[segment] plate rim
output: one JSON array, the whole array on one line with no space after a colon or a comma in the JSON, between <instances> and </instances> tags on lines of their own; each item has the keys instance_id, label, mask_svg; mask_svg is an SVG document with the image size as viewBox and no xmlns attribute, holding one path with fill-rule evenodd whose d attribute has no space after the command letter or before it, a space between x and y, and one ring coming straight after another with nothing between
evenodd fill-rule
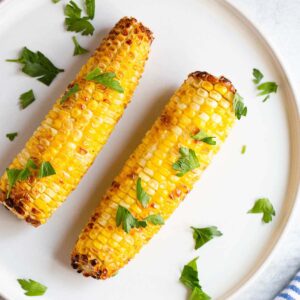
<instances>
[{"instance_id":1,"label":"plate rim","mask_svg":"<svg viewBox=\"0 0 300 300\"><path fill-rule=\"evenodd\" d=\"M282 244L284 238L290 229L295 217L297 209L300 209L300 169L298 168L294 174L289 173L288 187L290 184L290 180L294 178L296 186L291 196L289 197L292 201L289 214L287 218L280 227L281 232L275 237L275 241L270 249L266 251L265 257L261 260L257 262L250 272L234 286L230 289L218 299L238 299L238 296L253 284L256 279L262 274L269 265ZM284 63L284 59L279 50L277 50L274 44L264 31L242 8L228 0L216 0L216 2L230 12L248 27L259 39L262 44L267 50L275 62L280 72L284 76L290 92L293 98L291 102L294 106L295 109L294 114L297 120L300 120L300 93L297 92L296 85ZM295 126L297 139L294 142L290 152L290 154L294 147L296 151L300 149L300 122ZM0 0L0 10L14 0ZM8 295L1 290L0 300L4 297L8 300ZM300 154L295 154L299 161L300 158ZM289 123L291 118L287 118Z\"/></svg>"}]
</instances>

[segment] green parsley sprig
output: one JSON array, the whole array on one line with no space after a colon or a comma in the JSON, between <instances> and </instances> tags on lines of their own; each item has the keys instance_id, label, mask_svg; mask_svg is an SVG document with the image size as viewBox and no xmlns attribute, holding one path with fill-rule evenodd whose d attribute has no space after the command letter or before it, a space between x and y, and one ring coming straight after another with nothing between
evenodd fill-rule
<instances>
[{"instance_id":1,"label":"green parsley sprig","mask_svg":"<svg viewBox=\"0 0 300 300\"><path fill-rule=\"evenodd\" d=\"M193 230L193 236L195 243L195 250L199 249L201 247L209 241L213 239L214 237L218 237L222 236L222 234L215 225L210 227L200 228L191 227Z\"/></svg>"},{"instance_id":2,"label":"green parsley sprig","mask_svg":"<svg viewBox=\"0 0 300 300\"><path fill-rule=\"evenodd\" d=\"M27 296L40 296L44 295L47 290L47 287L40 283L31 279L28 280L24 279L17 279L17 280L22 288L25 292L24 294Z\"/></svg>"},{"instance_id":3,"label":"green parsley sprig","mask_svg":"<svg viewBox=\"0 0 300 300\"><path fill-rule=\"evenodd\" d=\"M136 192L138 201L141 203L144 208L146 208L148 205L150 198L150 197L145 191L142 186L142 179L140 178L138 178L136 186Z\"/></svg>"},{"instance_id":4,"label":"green parsley sprig","mask_svg":"<svg viewBox=\"0 0 300 300\"><path fill-rule=\"evenodd\" d=\"M84 54L89 52L88 50L80 46L80 45L77 40L75 36L73 36L72 39L75 47L74 49L73 56L76 56Z\"/></svg>"},{"instance_id":5,"label":"green parsley sprig","mask_svg":"<svg viewBox=\"0 0 300 300\"><path fill-rule=\"evenodd\" d=\"M178 177L181 177L188 172L199 167L200 165L198 159L194 150L184 147L180 147L179 151L180 155L179 159L175 162L172 166L174 170L178 171L180 172L176 174Z\"/></svg>"},{"instance_id":6,"label":"green parsley sprig","mask_svg":"<svg viewBox=\"0 0 300 300\"><path fill-rule=\"evenodd\" d=\"M233 103L233 107L235 112L235 116L236 116L238 120L240 120L242 116L246 116L247 114L247 108L244 103L243 100L243 98L236 92L234 96Z\"/></svg>"},{"instance_id":7,"label":"green parsley sprig","mask_svg":"<svg viewBox=\"0 0 300 300\"><path fill-rule=\"evenodd\" d=\"M12 141L18 136L18 132L14 132L12 133L7 133L6 136L10 141Z\"/></svg>"},{"instance_id":8,"label":"green parsley sprig","mask_svg":"<svg viewBox=\"0 0 300 300\"><path fill-rule=\"evenodd\" d=\"M211 136L207 136L209 135L205 132L206 131L200 130L197 134L193 135L192 136L193 139L199 141L201 141L210 145L216 145L215 137Z\"/></svg>"},{"instance_id":9,"label":"green parsley sprig","mask_svg":"<svg viewBox=\"0 0 300 300\"><path fill-rule=\"evenodd\" d=\"M110 88L120 93L124 93L124 90L120 84L119 81L116 80L116 74L112 72L102 73L102 71L98 68L95 69L87 74L86 79L87 80L93 81L102 85L108 88Z\"/></svg>"},{"instance_id":10,"label":"green parsley sprig","mask_svg":"<svg viewBox=\"0 0 300 300\"><path fill-rule=\"evenodd\" d=\"M7 62L14 62L19 63L23 65L22 72L32 77L37 78L41 82L48 86L50 85L55 78L59 73L65 71L56 67L45 55L39 51L35 53L27 48L24 47L18 59L8 59Z\"/></svg>"},{"instance_id":11,"label":"green parsley sprig","mask_svg":"<svg viewBox=\"0 0 300 300\"><path fill-rule=\"evenodd\" d=\"M77 83L69 89L62 97L60 101L60 104L62 104L66 101L73 95L80 91L80 88L78 84Z\"/></svg>"},{"instance_id":12,"label":"green parsley sprig","mask_svg":"<svg viewBox=\"0 0 300 300\"><path fill-rule=\"evenodd\" d=\"M252 208L252 209L249 210L248 213L255 214L262 213L263 215L262 220L264 223L268 223L272 221L272 217L276 215L274 208L272 204L268 198L261 198L257 200Z\"/></svg>"},{"instance_id":13,"label":"green parsley sprig","mask_svg":"<svg viewBox=\"0 0 300 300\"><path fill-rule=\"evenodd\" d=\"M19 105L21 109L25 109L26 108L32 103L35 101L35 96L32 89L20 95L19 100Z\"/></svg>"},{"instance_id":14,"label":"green parsley sprig","mask_svg":"<svg viewBox=\"0 0 300 300\"><path fill-rule=\"evenodd\" d=\"M85 0L85 4L88 17L92 20L93 18L94 20L95 12L95 0Z\"/></svg>"}]
</instances>

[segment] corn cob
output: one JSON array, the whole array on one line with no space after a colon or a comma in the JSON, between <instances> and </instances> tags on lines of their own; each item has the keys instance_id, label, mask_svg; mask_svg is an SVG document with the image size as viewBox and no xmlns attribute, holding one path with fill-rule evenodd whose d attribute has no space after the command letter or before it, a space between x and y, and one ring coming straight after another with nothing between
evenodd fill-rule
<instances>
[{"instance_id":1,"label":"corn cob","mask_svg":"<svg viewBox=\"0 0 300 300\"><path fill-rule=\"evenodd\" d=\"M26 181L18 181L13 188L9 197L7 197L8 185L7 173L3 175L0 181L0 201L17 216L36 226L44 223L76 187L81 179L93 162L96 156L104 145L129 102L143 72L153 38L151 31L133 18L125 17L119 21L81 70L73 82L69 85L68 89L72 88L75 84L79 86L80 91L71 96L63 104L60 97L52 109L27 143L24 148L15 158L9 168L22 169L30 157L38 165L43 161L49 161L56 171L56 175L43 178L32 176ZM125 93L120 93L95 82L86 80L87 74L98 67L103 72L114 72Z\"/></svg>"},{"instance_id":2,"label":"corn cob","mask_svg":"<svg viewBox=\"0 0 300 300\"><path fill-rule=\"evenodd\" d=\"M91 276L97 279L105 279L113 275L133 258L143 245L148 242L161 226L149 224L144 228L133 228L127 233L120 227L116 227L116 213L119 205L127 208L136 219L143 220L149 215L160 214L166 221L192 188L194 184L209 164L213 156L225 139L236 118L233 106L235 90L232 84L224 77L217 78L205 72L196 72L191 74L170 100L159 119L155 123L141 143L127 161L121 172L115 179L98 206L85 228L80 235L71 256L72 267L85 276ZM180 177L172 165L178 160L180 147L186 147L194 150L201 166ZM138 178L142 179L144 191L151 197L148 207L144 208L137 200L137 190L136 185ZM204 131L210 136L215 137L216 145L212 145L196 140L191 137L200 131Z\"/></svg>"}]
</instances>

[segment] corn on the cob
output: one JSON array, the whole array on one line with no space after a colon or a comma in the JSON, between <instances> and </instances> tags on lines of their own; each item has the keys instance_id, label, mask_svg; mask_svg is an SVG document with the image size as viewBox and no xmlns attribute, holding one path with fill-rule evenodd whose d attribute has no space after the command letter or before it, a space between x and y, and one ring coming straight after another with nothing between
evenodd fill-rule
<instances>
[{"instance_id":1,"label":"corn on the cob","mask_svg":"<svg viewBox=\"0 0 300 300\"><path fill-rule=\"evenodd\" d=\"M133 18L125 17L119 21L81 70L75 79L68 88L78 85L80 90L62 103L61 97L57 102L22 150L13 161L9 169L22 169L30 157L37 165L44 161L49 161L56 171L56 175L43 178L32 176L27 181L18 181L14 186L8 198L7 196L8 186L7 174L3 175L0 181L0 201L9 209L20 218L35 226L43 224L62 203L71 191L75 189L81 179L93 162L96 156L106 142L114 127L123 114L124 110L129 102L143 72L153 38L151 31ZM86 80L87 74L98 67L103 72L114 72L125 93L120 93L95 82Z\"/></svg>"},{"instance_id":2,"label":"corn on the cob","mask_svg":"<svg viewBox=\"0 0 300 300\"><path fill-rule=\"evenodd\" d=\"M137 148L127 161L121 172L115 179L98 206L85 228L81 233L73 251L71 257L73 268L84 275L99 279L104 279L113 275L122 267L130 261L141 248L159 230L160 226L149 224L144 228L132 228L128 234L120 227L116 227L116 213L119 205L127 208L136 219L142 220L150 215L159 214L166 220L178 206L192 188L194 184L209 164L213 156L225 139L236 118L233 106L235 90L232 84L224 77L217 78L204 72L191 73L188 78L171 99L162 114ZM184 147L194 150L198 158L200 166L180 177L172 165L178 160L180 147ZM144 191L151 197L148 207L144 208L137 200L136 185L138 178L142 179ZM211 145L191 138L200 131L204 131L210 136L215 137L216 145Z\"/></svg>"}]
</instances>

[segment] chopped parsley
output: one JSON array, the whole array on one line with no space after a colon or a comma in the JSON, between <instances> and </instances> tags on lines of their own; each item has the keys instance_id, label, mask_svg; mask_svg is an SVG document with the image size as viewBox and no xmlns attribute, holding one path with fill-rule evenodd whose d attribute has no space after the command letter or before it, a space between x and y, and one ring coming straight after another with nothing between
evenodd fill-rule
<instances>
[{"instance_id":1,"label":"chopped parsley","mask_svg":"<svg viewBox=\"0 0 300 300\"><path fill-rule=\"evenodd\" d=\"M17 59L10 59L6 61L10 62L14 62L19 63L23 65L22 72L32 77L35 77L41 82L48 86L50 85L55 78L59 73L65 71L56 67L45 55L39 51L35 53L28 49L29 48L24 47L19 58Z\"/></svg>"},{"instance_id":2,"label":"chopped parsley","mask_svg":"<svg viewBox=\"0 0 300 300\"><path fill-rule=\"evenodd\" d=\"M85 0L85 2L87 14L90 19L94 19L95 13L95 0Z\"/></svg>"},{"instance_id":3,"label":"chopped parsley","mask_svg":"<svg viewBox=\"0 0 300 300\"><path fill-rule=\"evenodd\" d=\"M198 159L194 150L184 147L180 147L179 152L181 156L180 157L172 166L174 170L179 171L176 175L180 177L181 177L188 172L199 167L200 165Z\"/></svg>"},{"instance_id":4,"label":"chopped parsley","mask_svg":"<svg viewBox=\"0 0 300 300\"><path fill-rule=\"evenodd\" d=\"M272 221L272 216L275 216L275 211L272 204L268 198L259 198L255 203L252 209L247 212L250 213L254 214L261 213L263 214L262 220L264 223L268 223Z\"/></svg>"},{"instance_id":5,"label":"chopped parsley","mask_svg":"<svg viewBox=\"0 0 300 300\"><path fill-rule=\"evenodd\" d=\"M112 89L120 93L124 93L124 90L120 84L119 81L116 80L116 74L113 72L102 73L102 71L98 68L94 69L94 70L87 74L86 79L86 80L90 80L103 85L104 86Z\"/></svg>"},{"instance_id":6,"label":"chopped parsley","mask_svg":"<svg viewBox=\"0 0 300 300\"><path fill-rule=\"evenodd\" d=\"M60 101L61 105L62 104L69 99L71 95L75 94L79 91L80 91L79 85L76 83L77 84L73 84L75 85L71 87L62 97Z\"/></svg>"},{"instance_id":7,"label":"chopped parsley","mask_svg":"<svg viewBox=\"0 0 300 300\"><path fill-rule=\"evenodd\" d=\"M10 133L6 134L6 137L11 141L13 141L18 135L18 133L16 132L12 132L14 133Z\"/></svg>"},{"instance_id":8,"label":"chopped parsley","mask_svg":"<svg viewBox=\"0 0 300 300\"><path fill-rule=\"evenodd\" d=\"M67 4L65 8L65 12L64 12L66 17L65 19L65 23L68 31L77 32L81 32L82 35L91 35L93 34L95 29L93 25L91 24L89 20L91 18L87 17L81 17L82 10L78 6L74 1L70 1L69 4Z\"/></svg>"},{"instance_id":9,"label":"chopped parsley","mask_svg":"<svg viewBox=\"0 0 300 300\"><path fill-rule=\"evenodd\" d=\"M193 236L195 243L195 250L199 249L201 247L209 241L216 237L222 236L222 234L218 229L216 226L210 226L212 227L200 228L191 227L193 230Z\"/></svg>"},{"instance_id":10,"label":"chopped parsley","mask_svg":"<svg viewBox=\"0 0 300 300\"><path fill-rule=\"evenodd\" d=\"M241 154L245 154L247 147L246 145L243 145L241 150Z\"/></svg>"},{"instance_id":11,"label":"chopped parsley","mask_svg":"<svg viewBox=\"0 0 300 300\"><path fill-rule=\"evenodd\" d=\"M233 107L235 112L235 116L240 120L242 116L246 116L247 114L247 108L244 104L243 99L238 93L235 93L233 101Z\"/></svg>"},{"instance_id":12,"label":"chopped parsley","mask_svg":"<svg viewBox=\"0 0 300 300\"><path fill-rule=\"evenodd\" d=\"M77 40L75 36L73 36L72 39L75 47L74 50L73 56L81 55L89 52L88 50L80 46L80 45Z\"/></svg>"},{"instance_id":13,"label":"chopped parsley","mask_svg":"<svg viewBox=\"0 0 300 300\"><path fill-rule=\"evenodd\" d=\"M117 210L116 219L116 224L118 228L121 224L122 225L122 229L127 233L129 233L132 228L135 228L146 227L148 222L154 225L161 225L165 223L160 215L150 215L143 220L139 220L134 217L130 212L129 210L124 207L120 205L119 205Z\"/></svg>"},{"instance_id":14,"label":"chopped parsley","mask_svg":"<svg viewBox=\"0 0 300 300\"><path fill-rule=\"evenodd\" d=\"M38 177L41 178L51 176L56 174L56 173L53 167L50 162L42 162L42 165L41 163L40 168L38 172Z\"/></svg>"},{"instance_id":15,"label":"chopped parsley","mask_svg":"<svg viewBox=\"0 0 300 300\"><path fill-rule=\"evenodd\" d=\"M182 271L181 275L179 279L184 285L192 290L192 294L190 295L189 300L207 300L211 299L202 289L199 282L198 274L198 270L196 260L197 262L198 257L197 257L191 261L186 265L184 267Z\"/></svg>"},{"instance_id":16,"label":"chopped parsley","mask_svg":"<svg viewBox=\"0 0 300 300\"><path fill-rule=\"evenodd\" d=\"M144 208L146 208L148 205L149 199L150 201L150 196L146 193L142 187L142 182L141 178L138 178L136 186L136 192L138 201L141 203Z\"/></svg>"},{"instance_id":17,"label":"chopped parsley","mask_svg":"<svg viewBox=\"0 0 300 300\"><path fill-rule=\"evenodd\" d=\"M44 295L47 290L47 287L38 282L31 279L28 280L24 279L17 279L17 280L22 288L25 292L24 294L27 296L39 296Z\"/></svg>"},{"instance_id":18,"label":"chopped parsley","mask_svg":"<svg viewBox=\"0 0 300 300\"><path fill-rule=\"evenodd\" d=\"M62 0L53 0L51 1L55 4L61 1Z\"/></svg>"},{"instance_id":19,"label":"chopped parsley","mask_svg":"<svg viewBox=\"0 0 300 300\"><path fill-rule=\"evenodd\" d=\"M27 107L32 103L35 101L35 96L33 92L33 90L30 90L20 95L19 100L19 104L21 109L25 109Z\"/></svg>"},{"instance_id":20,"label":"chopped parsley","mask_svg":"<svg viewBox=\"0 0 300 300\"><path fill-rule=\"evenodd\" d=\"M262 79L264 76L261 72L261 71L255 68L253 68L253 72L252 73L254 78L253 81L255 84L259 84Z\"/></svg>"},{"instance_id":21,"label":"chopped parsley","mask_svg":"<svg viewBox=\"0 0 300 300\"><path fill-rule=\"evenodd\" d=\"M193 139L199 141L201 141L210 145L216 145L216 141L214 139L215 137L210 136L209 137L205 131L202 130L200 131L196 134L192 136Z\"/></svg>"}]
</instances>

